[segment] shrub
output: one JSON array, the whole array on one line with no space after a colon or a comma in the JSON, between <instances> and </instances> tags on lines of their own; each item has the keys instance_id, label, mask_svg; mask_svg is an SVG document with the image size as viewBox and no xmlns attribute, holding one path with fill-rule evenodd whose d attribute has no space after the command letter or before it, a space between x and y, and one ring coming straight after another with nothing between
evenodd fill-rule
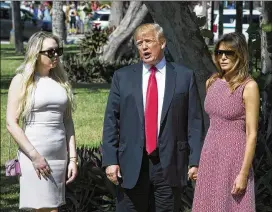
<instances>
[{"instance_id":1,"label":"shrub","mask_svg":"<svg viewBox=\"0 0 272 212\"><path fill-rule=\"evenodd\" d=\"M88 148L82 147L77 149L79 160L79 174L74 182L66 186L66 205L59 208L59 212L72 212L107 211L111 212L115 211L115 185L108 180L104 171L101 167L102 164L101 159L101 153L99 148Z\"/></svg>"},{"instance_id":2,"label":"shrub","mask_svg":"<svg viewBox=\"0 0 272 212\"><path fill-rule=\"evenodd\" d=\"M122 67L130 65L138 62L138 57L132 58L126 58L124 57L120 60L118 60L111 64L106 64L100 61L99 57L102 53L102 49L103 45L107 42L108 37L112 30L113 29L102 30L98 28L94 28L92 32L85 34L85 38L82 39L80 43L80 53L74 53L64 54L63 59L64 68L65 68L68 74L70 82L84 82L89 83L106 82L110 83L112 75L113 75L114 71Z\"/></svg>"},{"instance_id":3,"label":"shrub","mask_svg":"<svg viewBox=\"0 0 272 212\"><path fill-rule=\"evenodd\" d=\"M96 28L95 26L91 32L85 33L85 37L83 38L79 44L80 48L81 54L88 57L95 57L102 53L102 48L104 44L106 44L108 37L110 34L111 30L101 30L100 28Z\"/></svg>"},{"instance_id":4,"label":"shrub","mask_svg":"<svg viewBox=\"0 0 272 212\"><path fill-rule=\"evenodd\" d=\"M259 128L258 132L256 152L254 160L255 181L255 185L256 205L257 212L272 211L272 206L271 202L272 196L272 138L272 74L268 73L266 76L261 74L257 81L260 89L261 99L261 105L259 123Z\"/></svg>"},{"instance_id":5,"label":"shrub","mask_svg":"<svg viewBox=\"0 0 272 212\"><path fill-rule=\"evenodd\" d=\"M64 61L63 63L66 70L68 74L69 80L72 82L85 82L89 83L98 82L105 82L110 83L114 71L122 67L130 65L135 63L138 62L138 59L124 59L120 61L116 61L115 63L109 64L102 63L98 58L99 57L88 57L81 54L69 54L64 56Z\"/></svg>"}]
</instances>

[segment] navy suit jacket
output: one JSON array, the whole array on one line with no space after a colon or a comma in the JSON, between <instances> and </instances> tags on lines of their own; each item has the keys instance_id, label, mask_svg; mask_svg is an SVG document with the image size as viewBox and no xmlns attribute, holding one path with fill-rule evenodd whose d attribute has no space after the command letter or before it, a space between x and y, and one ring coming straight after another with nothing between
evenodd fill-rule
<instances>
[{"instance_id":1,"label":"navy suit jacket","mask_svg":"<svg viewBox=\"0 0 272 212\"><path fill-rule=\"evenodd\" d=\"M185 186L187 182L187 177L188 165L198 165L199 161L202 144L203 126L202 111L194 75L193 72L184 66L167 62L166 65L166 76L165 89L158 142L159 155L164 177L170 186ZM111 165L120 165L122 180L122 187L130 189L135 186L138 179L141 167L143 152L145 145L145 134L143 105L142 84L142 73L143 65L141 61L140 63L119 69L114 74L105 113L104 122L102 148L102 163L103 167Z\"/></svg>"}]
</instances>

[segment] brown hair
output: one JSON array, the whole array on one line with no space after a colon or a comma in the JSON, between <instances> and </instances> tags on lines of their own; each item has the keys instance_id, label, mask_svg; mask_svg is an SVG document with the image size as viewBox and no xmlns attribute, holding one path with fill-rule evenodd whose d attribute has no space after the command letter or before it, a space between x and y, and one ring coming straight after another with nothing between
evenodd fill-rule
<instances>
[{"instance_id":1,"label":"brown hair","mask_svg":"<svg viewBox=\"0 0 272 212\"><path fill-rule=\"evenodd\" d=\"M218 72L214 74L208 79L207 88L208 89L212 84L214 82L219 78L223 78L224 77L228 82L232 93L233 92L244 82L244 81L250 77L248 70L249 68L249 60L247 44L244 35L235 32L233 33L224 34L218 41L215 46L214 52L219 49L220 44L224 44L227 48L235 52L234 61L235 59L234 65L231 70L227 73L224 72L221 68L218 59L215 54L216 53L213 53L213 61L215 65L217 68Z\"/></svg>"}]
</instances>

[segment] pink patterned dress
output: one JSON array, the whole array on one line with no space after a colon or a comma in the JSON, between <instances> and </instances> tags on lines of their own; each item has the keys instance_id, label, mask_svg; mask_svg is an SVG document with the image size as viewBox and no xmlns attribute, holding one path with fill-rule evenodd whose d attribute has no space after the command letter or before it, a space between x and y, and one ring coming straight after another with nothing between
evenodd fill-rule
<instances>
[{"instance_id":1,"label":"pink patterned dress","mask_svg":"<svg viewBox=\"0 0 272 212\"><path fill-rule=\"evenodd\" d=\"M246 141L245 109L243 101L243 91L247 81L238 87L232 94L227 83L221 79L217 79L208 89L205 101L205 110L209 116L210 120L210 126L207 133L201 154L197 181L196 185L192 212L255 212L254 177L253 169L250 170L247 187L245 193L240 195L232 195L231 192L235 180L242 166L245 151Z\"/></svg>"}]
</instances>

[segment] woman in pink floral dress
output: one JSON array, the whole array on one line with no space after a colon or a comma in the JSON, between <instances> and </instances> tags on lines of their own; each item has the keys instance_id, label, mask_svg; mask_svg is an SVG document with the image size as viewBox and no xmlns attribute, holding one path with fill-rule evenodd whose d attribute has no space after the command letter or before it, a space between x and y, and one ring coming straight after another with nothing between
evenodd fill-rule
<instances>
[{"instance_id":1,"label":"woman in pink floral dress","mask_svg":"<svg viewBox=\"0 0 272 212\"><path fill-rule=\"evenodd\" d=\"M236 33L224 34L216 45L214 55L214 61L218 71L206 82L207 94L205 101L205 110L209 116L210 120L210 126L203 145L197 178L192 212L255 212L254 175L252 167L252 163L255 151L258 124L259 108L259 93L257 83L250 76L248 72L248 52L246 40L243 35Z\"/></svg>"}]
</instances>

